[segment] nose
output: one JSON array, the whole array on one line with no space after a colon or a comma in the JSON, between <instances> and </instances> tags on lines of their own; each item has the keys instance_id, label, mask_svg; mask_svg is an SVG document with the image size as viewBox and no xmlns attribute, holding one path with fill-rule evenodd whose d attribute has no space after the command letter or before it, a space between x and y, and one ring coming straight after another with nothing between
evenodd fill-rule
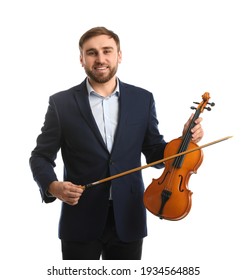
<instances>
[{"instance_id":1,"label":"nose","mask_svg":"<svg viewBox=\"0 0 247 280\"><path fill-rule=\"evenodd\" d=\"M101 52L99 52L97 56L96 62L97 61L99 63L103 63L105 58L104 59L104 54Z\"/></svg>"}]
</instances>

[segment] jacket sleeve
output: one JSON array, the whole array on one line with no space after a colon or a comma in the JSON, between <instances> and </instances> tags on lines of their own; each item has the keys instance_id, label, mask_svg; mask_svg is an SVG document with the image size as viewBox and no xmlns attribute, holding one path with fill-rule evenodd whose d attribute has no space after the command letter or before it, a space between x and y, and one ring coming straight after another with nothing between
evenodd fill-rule
<instances>
[{"instance_id":1,"label":"jacket sleeve","mask_svg":"<svg viewBox=\"0 0 247 280\"><path fill-rule=\"evenodd\" d=\"M142 150L143 154L145 155L147 163L151 163L158 160L162 159L164 156L164 150L166 146L167 142L166 143L162 135L160 133L158 127L159 122L158 121L156 111L155 102L152 94L151 93L151 98L149 112L149 118L147 128L143 145ZM153 167L159 168L163 168L164 164L162 163L157 165Z\"/></svg>"},{"instance_id":2,"label":"jacket sleeve","mask_svg":"<svg viewBox=\"0 0 247 280\"><path fill-rule=\"evenodd\" d=\"M52 97L50 97L48 109L45 117L45 121L40 134L37 139L37 144L31 154L29 162L33 177L39 187L42 198L46 203L53 202L56 198L49 195L47 191L48 187L50 183L57 180L57 177L54 170L55 164L55 160L57 156L57 153L61 147L60 143L61 139L61 130L59 122L59 118L57 113L55 104L53 101Z\"/></svg>"}]
</instances>

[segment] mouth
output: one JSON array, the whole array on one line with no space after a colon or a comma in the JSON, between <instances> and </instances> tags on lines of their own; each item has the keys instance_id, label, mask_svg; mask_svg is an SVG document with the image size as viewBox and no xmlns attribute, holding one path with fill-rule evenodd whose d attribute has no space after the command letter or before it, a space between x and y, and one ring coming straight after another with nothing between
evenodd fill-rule
<instances>
[{"instance_id":1,"label":"mouth","mask_svg":"<svg viewBox=\"0 0 247 280\"><path fill-rule=\"evenodd\" d=\"M100 72L106 72L104 71L108 70L109 66L104 66L100 65L102 66L95 66L94 69L95 71Z\"/></svg>"}]
</instances>

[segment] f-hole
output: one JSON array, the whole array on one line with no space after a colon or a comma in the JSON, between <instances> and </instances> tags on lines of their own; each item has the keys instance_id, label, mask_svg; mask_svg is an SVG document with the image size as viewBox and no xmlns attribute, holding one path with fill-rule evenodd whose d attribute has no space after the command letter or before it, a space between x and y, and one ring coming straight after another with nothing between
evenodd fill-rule
<instances>
[{"instance_id":1,"label":"f-hole","mask_svg":"<svg viewBox=\"0 0 247 280\"><path fill-rule=\"evenodd\" d=\"M167 175L170 174L170 171L168 171L163 178L162 181L158 182L158 185L162 185L165 180Z\"/></svg>"},{"instance_id":2,"label":"f-hole","mask_svg":"<svg viewBox=\"0 0 247 280\"><path fill-rule=\"evenodd\" d=\"M181 175L179 175L180 180L179 187L179 191L182 192L185 190L183 189L182 188L183 176Z\"/></svg>"}]
</instances>

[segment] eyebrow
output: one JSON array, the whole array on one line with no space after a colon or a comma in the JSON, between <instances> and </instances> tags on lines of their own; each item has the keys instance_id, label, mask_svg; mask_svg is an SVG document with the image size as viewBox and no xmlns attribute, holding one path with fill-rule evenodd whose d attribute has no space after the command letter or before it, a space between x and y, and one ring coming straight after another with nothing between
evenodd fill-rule
<instances>
[{"instance_id":1,"label":"eyebrow","mask_svg":"<svg viewBox=\"0 0 247 280\"><path fill-rule=\"evenodd\" d=\"M114 49L114 48L110 46L106 46L102 48L103 50L110 49ZM85 51L87 52L92 51L96 51L98 50L94 48L90 48Z\"/></svg>"}]
</instances>

